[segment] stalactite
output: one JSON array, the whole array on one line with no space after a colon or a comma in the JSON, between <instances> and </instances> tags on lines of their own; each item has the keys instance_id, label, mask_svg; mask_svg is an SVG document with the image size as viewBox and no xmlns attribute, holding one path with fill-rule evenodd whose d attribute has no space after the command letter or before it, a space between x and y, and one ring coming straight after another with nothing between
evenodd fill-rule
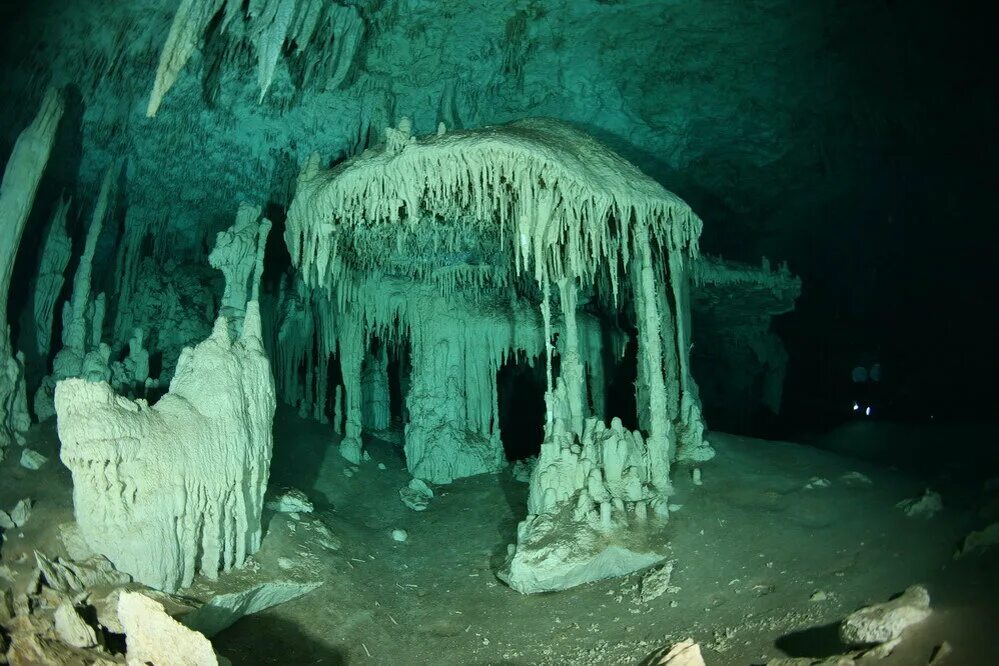
<instances>
[{"instance_id":1,"label":"stalactite","mask_svg":"<svg viewBox=\"0 0 999 666\"><path fill-rule=\"evenodd\" d=\"M38 187L49 159L64 109L63 99L58 91L49 88L34 120L19 136L7 161L0 187L0 318L0 418L0 460L11 442L20 439L30 424L25 395L24 354L13 350L7 312L10 285L16 256Z\"/></svg>"},{"instance_id":2,"label":"stalactite","mask_svg":"<svg viewBox=\"0 0 999 666\"><path fill-rule=\"evenodd\" d=\"M176 81L179 75L195 51L213 17L222 7L224 0L182 0L175 15L162 51L146 113L147 117L155 117L164 97Z\"/></svg>"},{"instance_id":3,"label":"stalactite","mask_svg":"<svg viewBox=\"0 0 999 666\"><path fill-rule=\"evenodd\" d=\"M64 274L72 253L72 242L66 230L66 223L71 199L63 198L58 205L46 233L38 275L34 286L33 309L37 350L40 357L44 358L48 356L52 336L55 305L65 280Z\"/></svg>"}]
</instances>

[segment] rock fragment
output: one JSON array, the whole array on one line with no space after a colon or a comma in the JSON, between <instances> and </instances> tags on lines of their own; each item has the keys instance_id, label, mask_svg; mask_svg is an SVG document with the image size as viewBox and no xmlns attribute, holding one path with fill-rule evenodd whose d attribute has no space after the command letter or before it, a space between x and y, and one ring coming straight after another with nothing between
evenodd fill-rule
<instances>
[{"instance_id":1,"label":"rock fragment","mask_svg":"<svg viewBox=\"0 0 999 666\"><path fill-rule=\"evenodd\" d=\"M890 642L900 637L903 631L910 626L926 619L930 614L930 602L929 595L925 588L919 585L910 587L900 596L890 601L866 607L854 612L842 621L839 630L839 636L843 643L849 646L858 646L877 645Z\"/></svg>"}]
</instances>

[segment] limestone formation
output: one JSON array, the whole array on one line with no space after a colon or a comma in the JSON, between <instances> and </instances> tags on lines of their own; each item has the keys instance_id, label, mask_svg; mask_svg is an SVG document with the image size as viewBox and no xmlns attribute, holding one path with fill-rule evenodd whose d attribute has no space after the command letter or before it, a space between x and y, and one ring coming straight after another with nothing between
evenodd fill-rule
<instances>
[{"instance_id":1,"label":"limestone formation","mask_svg":"<svg viewBox=\"0 0 999 666\"><path fill-rule=\"evenodd\" d=\"M223 273L225 280L225 289L222 297L220 314L226 316L234 328L234 333L238 335L247 302L259 300L259 288L263 270L263 259L266 240L272 225L268 219L260 217L261 209L244 203L240 207L234 225L216 236L215 245L208 258L210 265Z\"/></svg>"},{"instance_id":2,"label":"limestone formation","mask_svg":"<svg viewBox=\"0 0 999 666\"><path fill-rule=\"evenodd\" d=\"M59 203L53 216L44 242L40 266L34 288L33 306L37 351L42 358L47 357L51 342L55 305L64 283L64 273L72 253L72 243L66 229L67 216L71 202L69 198L63 198Z\"/></svg>"},{"instance_id":3,"label":"limestone formation","mask_svg":"<svg viewBox=\"0 0 999 666\"><path fill-rule=\"evenodd\" d=\"M284 53L288 55L289 65L301 70L302 81L322 89L335 89L345 80L364 33L364 23L355 7L319 0L257 0L244 9L241 3L223 0L183 0L176 12L161 54L153 88L147 108L148 118L156 115L164 98L202 41L209 38L209 29L217 23L212 20L221 13L217 26L220 36L231 41L234 53L247 40L256 52L259 99L263 101L273 81L278 63Z\"/></svg>"},{"instance_id":4,"label":"limestone formation","mask_svg":"<svg viewBox=\"0 0 999 666\"><path fill-rule=\"evenodd\" d=\"M26 223L34 202L34 198L49 158L64 109L61 95L51 88L45 95L38 113L33 121L19 136L7 161L0 187L0 410L0 460L9 445L15 440L15 435L26 430L30 424L25 395L25 382L22 357L15 355L8 326L8 301L15 260Z\"/></svg>"},{"instance_id":5,"label":"limestone formation","mask_svg":"<svg viewBox=\"0 0 999 666\"><path fill-rule=\"evenodd\" d=\"M116 395L107 383L73 379L60 382L55 393L62 461L73 471L75 516L88 545L138 581L169 592L190 584L198 572L210 577L241 564L260 546L263 497L268 476L272 444L271 426L275 407L273 382L261 340L259 306L254 301L248 305L242 336L234 342L230 337L226 317L220 317L210 338L182 354L168 393L151 408L143 399L133 401Z\"/></svg>"},{"instance_id":6,"label":"limestone formation","mask_svg":"<svg viewBox=\"0 0 999 666\"><path fill-rule=\"evenodd\" d=\"M106 171L99 192L73 283L71 298L62 305L62 346L54 358L51 375L44 377L35 393L33 404L35 413L39 420L45 420L56 413L53 402L55 386L59 380L74 377L92 377L96 379L111 379L110 347L102 342L103 323L105 310L105 298L103 293L93 297L91 293L95 253L111 203L114 184L121 169L121 164L115 164Z\"/></svg>"},{"instance_id":7,"label":"limestone formation","mask_svg":"<svg viewBox=\"0 0 999 666\"><path fill-rule=\"evenodd\" d=\"M571 411L563 384L559 380L552 402L553 417L530 481L527 518L518 526L517 544L511 544L508 560L499 575L502 580L519 592L532 593L565 589L590 581L627 574L664 561L668 555L659 524L667 511L665 497L652 482L656 461L649 456L649 443L638 433L625 430L618 419L613 420L610 429L594 418L585 421L583 436L577 439L571 431L568 416Z\"/></svg>"}]
</instances>

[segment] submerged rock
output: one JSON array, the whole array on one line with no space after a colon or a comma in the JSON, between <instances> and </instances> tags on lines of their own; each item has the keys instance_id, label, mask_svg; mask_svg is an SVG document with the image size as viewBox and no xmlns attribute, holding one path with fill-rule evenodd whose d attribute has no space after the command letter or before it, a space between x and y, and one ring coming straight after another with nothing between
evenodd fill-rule
<instances>
[{"instance_id":1,"label":"submerged rock","mask_svg":"<svg viewBox=\"0 0 999 666\"><path fill-rule=\"evenodd\" d=\"M56 633L62 641L73 647L82 648L92 647L98 644L96 633L82 618L69 600L64 600L55 611L54 618Z\"/></svg>"},{"instance_id":2,"label":"submerged rock","mask_svg":"<svg viewBox=\"0 0 999 666\"><path fill-rule=\"evenodd\" d=\"M20 465L25 468L31 470L39 470L48 460L48 458L42 454L29 448L23 448L20 460Z\"/></svg>"},{"instance_id":3,"label":"submerged rock","mask_svg":"<svg viewBox=\"0 0 999 666\"><path fill-rule=\"evenodd\" d=\"M181 622L186 626L199 632L207 637L211 637L224 630L243 617L298 598L319 587L322 583L297 583L276 581L260 584L243 591L215 596L202 606L182 617Z\"/></svg>"},{"instance_id":4,"label":"submerged rock","mask_svg":"<svg viewBox=\"0 0 999 666\"><path fill-rule=\"evenodd\" d=\"M413 478L406 487L399 489L400 500L409 508L415 511L423 511L428 507L430 500L435 496L431 488L423 481L417 478Z\"/></svg>"},{"instance_id":5,"label":"submerged rock","mask_svg":"<svg viewBox=\"0 0 999 666\"><path fill-rule=\"evenodd\" d=\"M875 645L889 642L899 638L904 630L910 626L926 619L931 614L929 594L924 587L916 585L908 588L901 596L888 602L865 607L847 616L840 625L839 635L844 644L851 646Z\"/></svg>"},{"instance_id":6,"label":"submerged rock","mask_svg":"<svg viewBox=\"0 0 999 666\"><path fill-rule=\"evenodd\" d=\"M930 519L937 513L943 509L943 503L940 495L928 488L920 498L912 498L901 501L895 505L904 511L905 515L911 518L919 518Z\"/></svg>"},{"instance_id":7,"label":"submerged rock","mask_svg":"<svg viewBox=\"0 0 999 666\"><path fill-rule=\"evenodd\" d=\"M118 600L118 617L126 633L127 661L128 665L153 663L159 666L217 666L219 662L209 640L204 635L183 625L168 615L161 604L140 593L123 591Z\"/></svg>"},{"instance_id":8,"label":"submerged rock","mask_svg":"<svg viewBox=\"0 0 999 666\"><path fill-rule=\"evenodd\" d=\"M277 512L286 513L312 513L315 507L305 494L305 493L297 489L291 488L284 491L268 500L265 504L266 508Z\"/></svg>"},{"instance_id":9,"label":"submerged rock","mask_svg":"<svg viewBox=\"0 0 999 666\"><path fill-rule=\"evenodd\" d=\"M698 644L691 639L687 639L672 645L668 648L660 649L648 657L642 662L643 666L706 666Z\"/></svg>"}]
</instances>

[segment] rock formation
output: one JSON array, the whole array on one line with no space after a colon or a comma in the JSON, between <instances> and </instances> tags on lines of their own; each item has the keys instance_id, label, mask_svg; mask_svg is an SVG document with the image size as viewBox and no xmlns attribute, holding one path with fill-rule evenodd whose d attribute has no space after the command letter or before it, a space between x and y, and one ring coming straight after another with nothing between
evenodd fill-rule
<instances>
[{"instance_id":1,"label":"rock formation","mask_svg":"<svg viewBox=\"0 0 999 666\"><path fill-rule=\"evenodd\" d=\"M156 116L164 97L177 80L180 74L212 26L217 26L220 36L231 42L233 51L248 45L256 52L258 67L259 100L263 101L273 81L277 64L284 52L300 71L303 80L322 89L335 89L345 79L364 33L364 23L355 8L321 0L262 0L248 5L224 0L183 0L177 10L161 53L153 88L147 107L147 117ZM221 20L216 23L214 19L221 13Z\"/></svg>"},{"instance_id":2,"label":"rock formation","mask_svg":"<svg viewBox=\"0 0 999 666\"><path fill-rule=\"evenodd\" d=\"M72 242L66 231L67 215L72 200L65 198L60 201L53 216L43 247L40 268L34 287L33 308L37 348L39 356L45 358L49 352L53 330L53 321L56 302L64 283L64 273L72 253Z\"/></svg>"},{"instance_id":3,"label":"rock formation","mask_svg":"<svg viewBox=\"0 0 999 666\"><path fill-rule=\"evenodd\" d=\"M339 340L346 398L346 435L340 451L355 463L361 454L354 411L366 338L408 345L413 368L406 396L405 452L412 476L436 483L495 470L504 463L498 428L496 372L508 353L544 358L547 377L545 439L531 482L528 519L522 524L505 579L523 592L559 589L605 576L618 575L659 562L665 555L642 541L666 519L671 465L677 458L703 462L714 454L705 440L697 388L690 374L690 263L696 259L700 222L687 205L594 140L556 121L536 119L475 131L448 132L443 126L434 136L417 138L406 119L386 131L386 144L327 172L313 159L304 167L287 221L285 240L307 287L314 288L318 336L328 331ZM638 328L638 397L645 414L644 435L625 431L617 420L608 428L591 416L602 395L602 351L584 309L631 313Z\"/></svg>"},{"instance_id":4,"label":"rock formation","mask_svg":"<svg viewBox=\"0 0 999 666\"><path fill-rule=\"evenodd\" d=\"M73 473L75 515L88 545L138 581L169 592L190 584L198 572L210 577L240 564L261 545L260 519L272 448L272 422L275 405L273 382L261 339L259 306L254 301L248 305L241 338L232 342L225 317L219 317L210 338L182 354L168 393L151 408L144 400L133 401L116 395L107 383L68 378L57 385L55 401L62 459Z\"/></svg>"},{"instance_id":5,"label":"rock formation","mask_svg":"<svg viewBox=\"0 0 999 666\"><path fill-rule=\"evenodd\" d=\"M261 209L242 203L238 211L236 221L233 226L217 235L214 247L208 258L210 265L223 273L225 280L225 289L222 297L220 314L226 317L234 327L234 335L239 333L247 302L259 300L259 289L263 271L264 250L271 223L268 219L260 217Z\"/></svg>"},{"instance_id":6,"label":"rock formation","mask_svg":"<svg viewBox=\"0 0 999 666\"><path fill-rule=\"evenodd\" d=\"M53 362L51 375L44 377L34 396L34 409L38 420L45 420L55 414L53 398L56 381L72 377L90 376L103 379L110 379L111 369L109 364L110 348L102 342L105 307L105 298L103 293L93 297L91 292L95 252L111 202L113 186L121 170L121 164L116 164L106 171L101 185L74 280L71 298L62 305L62 345Z\"/></svg>"},{"instance_id":7,"label":"rock formation","mask_svg":"<svg viewBox=\"0 0 999 666\"><path fill-rule=\"evenodd\" d=\"M50 89L45 95L40 109L34 120L19 136L12 152L7 161L0 187L0 318L0 418L0 458L4 456L4 451L20 432L26 431L30 424L27 406L23 364L23 356L15 355L10 336L7 308L12 274L22 235L43 173L49 158L64 108L60 93Z\"/></svg>"}]
</instances>

